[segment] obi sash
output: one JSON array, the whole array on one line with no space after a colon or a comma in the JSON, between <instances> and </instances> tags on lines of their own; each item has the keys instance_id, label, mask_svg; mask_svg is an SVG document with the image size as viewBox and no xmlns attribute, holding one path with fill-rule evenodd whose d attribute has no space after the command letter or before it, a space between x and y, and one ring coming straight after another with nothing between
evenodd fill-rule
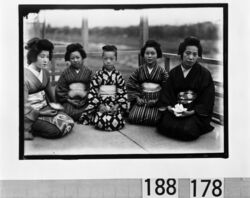
<instances>
[{"instance_id":1,"label":"obi sash","mask_svg":"<svg viewBox=\"0 0 250 198\"><path fill-rule=\"evenodd\" d=\"M189 90L187 91L179 92L178 97L178 103L183 104L184 107L190 108L192 104L192 102L196 99L197 95L196 93L191 90Z\"/></svg>"},{"instance_id":2,"label":"obi sash","mask_svg":"<svg viewBox=\"0 0 250 198\"><path fill-rule=\"evenodd\" d=\"M157 102L159 98L161 89L161 86L159 84L155 83L143 83L142 86L142 90L143 98L148 102Z\"/></svg>"},{"instance_id":3,"label":"obi sash","mask_svg":"<svg viewBox=\"0 0 250 198\"><path fill-rule=\"evenodd\" d=\"M43 91L41 91L33 94L29 94L28 97L28 103L30 103L30 105L33 109L38 110L42 109L43 107L47 106L47 102L45 96L45 92Z\"/></svg>"},{"instance_id":4,"label":"obi sash","mask_svg":"<svg viewBox=\"0 0 250 198\"><path fill-rule=\"evenodd\" d=\"M88 93L86 89L86 85L83 83L72 83L69 85L69 89L70 89L68 93L68 95L72 98L78 97L83 98L85 98L87 94Z\"/></svg>"},{"instance_id":5,"label":"obi sash","mask_svg":"<svg viewBox=\"0 0 250 198\"><path fill-rule=\"evenodd\" d=\"M105 98L109 96L114 96L115 98L116 92L116 85L101 85L99 89L99 95L103 98Z\"/></svg>"}]
</instances>

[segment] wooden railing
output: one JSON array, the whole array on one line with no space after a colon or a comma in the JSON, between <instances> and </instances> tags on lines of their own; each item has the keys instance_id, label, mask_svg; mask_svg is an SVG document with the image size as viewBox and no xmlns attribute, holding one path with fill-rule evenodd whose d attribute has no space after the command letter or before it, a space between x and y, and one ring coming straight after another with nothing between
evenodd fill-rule
<instances>
[{"instance_id":1,"label":"wooden railing","mask_svg":"<svg viewBox=\"0 0 250 198\"><path fill-rule=\"evenodd\" d=\"M177 63L180 59L179 55L168 53L163 53L163 58L165 69L169 72L173 67L177 65L176 62L174 65L173 60L176 60ZM55 68L56 62L59 58L60 59L64 58L64 54L60 53L53 54L53 58L51 68L51 72L50 72L52 84L56 85L56 76L60 76L61 72L57 72ZM223 83L218 81L214 81L214 82L216 89L215 95L217 99L217 101L221 101L222 105L224 101L223 84ZM198 60L200 63L209 64L215 65L219 67L222 67L223 65L222 61L217 60L208 58L203 58ZM213 120L214 122L219 124L223 124L224 120L223 112L221 112L214 110L213 116ZM89 57L100 57L102 53L98 52L91 52L86 54ZM119 55L121 53L140 54L139 53L138 49L133 51L119 51ZM143 61L140 56L141 55L138 55L138 65L140 65Z\"/></svg>"}]
</instances>

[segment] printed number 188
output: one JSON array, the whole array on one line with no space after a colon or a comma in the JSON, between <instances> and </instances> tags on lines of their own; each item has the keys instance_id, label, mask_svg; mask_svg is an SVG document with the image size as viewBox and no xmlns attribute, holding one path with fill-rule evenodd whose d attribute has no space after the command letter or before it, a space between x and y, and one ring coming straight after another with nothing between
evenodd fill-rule
<instances>
[{"instance_id":1,"label":"printed number 188","mask_svg":"<svg viewBox=\"0 0 250 198\"><path fill-rule=\"evenodd\" d=\"M150 198L161 197L167 198L169 197L174 198L178 198L178 187L177 180L172 178L166 179L159 178L157 179L145 179L143 182L143 198L150 197Z\"/></svg>"}]
</instances>

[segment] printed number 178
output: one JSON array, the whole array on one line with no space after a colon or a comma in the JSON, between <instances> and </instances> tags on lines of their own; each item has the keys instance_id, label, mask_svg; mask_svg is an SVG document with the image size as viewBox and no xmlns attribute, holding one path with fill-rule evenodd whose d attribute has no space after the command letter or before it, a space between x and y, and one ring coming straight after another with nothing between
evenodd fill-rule
<instances>
[{"instance_id":1,"label":"printed number 178","mask_svg":"<svg viewBox=\"0 0 250 198\"><path fill-rule=\"evenodd\" d=\"M224 196L224 187L223 180L221 179L191 179L190 184L190 198L198 198L202 197L209 198L223 198Z\"/></svg>"}]
</instances>

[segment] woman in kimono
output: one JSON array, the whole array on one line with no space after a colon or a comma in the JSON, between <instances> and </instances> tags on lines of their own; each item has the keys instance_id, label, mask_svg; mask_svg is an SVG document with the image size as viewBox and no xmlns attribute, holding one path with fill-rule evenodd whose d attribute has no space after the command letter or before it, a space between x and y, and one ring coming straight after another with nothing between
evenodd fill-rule
<instances>
[{"instance_id":1,"label":"woman in kimono","mask_svg":"<svg viewBox=\"0 0 250 198\"><path fill-rule=\"evenodd\" d=\"M213 128L210 124L213 108L215 96L215 90L212 77L209 71L205 68L201 66L197 60L199 56L202 57L202 47L199 40L194 37L188 37L180 44L178 53L182 60L181 64L172 69L169 74L169 77L165 86L163 87L159 103L159 109L164 112L158 126L158 131L170 137L182 140L196 140L199 136L212 130Z\"/></svg>"},{"instance_id":2,"label":"woman in kimono","mask_svg":"<svg viewBox=\"0 0 250 198\"><path fill-rule=\"evenodd\" d=\"M51 89L50 81L49 76L49 72L45 69L48 65L52 57L52 52L54 47L52 43L45 39L33 38L28 42L26 47L25 47L28 51L27 56L28 66L24 68L24 128L25 132L24 135L25 139L33 139L33 135L48 138L58 138L63 136L70 132L74 125L73 119L63 112L57 109L62 109L60 105L55 103L54 95Z\"/></svg>"},{"instance_id":3,"label":"woman in kimono","mask_svg":"<svg viewBox=\"0 0 250 198\"><path fill-rule=\"evenodd\" d=\"M88 102L89 104L85 111L82 115L81 120L83 124L87 124L91 123L98 129L106 131L113 131L121 129L124 127L125 123L123 116L127 109L127 94L124 80L120 72L116 70L115 65L117 58L117 48L112 45L106 45L102 48L103 50L102 56L103 62L103 66L101 70L97 71L92 80L90 86L90 90L88 96Z\"/></svg>"},{"instance_id":4,"label":"woman in kimono","mask_svg":"<svg viewBox=\"0 0 250 198\"><path fill-rule=\"evenodd\" d=\"M129 100L132 108L129 113L129 121L135 124L152 125L156 125L160 116L157 106L158 98L159 100L159 95L162 85L166 82L168 75L164 68L157 64L157 59L162 57L162 52L160 46L157 42L153 40L149 40L142 48L140 53L142 58L144 58L144 63L134 72L132 74L129 78L127 85Z\"/></svg>"},{"instance_id":5,"label":"woman in kimono","mask_svg":"<svg viewBox=\"0 0 250 198\"><path fill-rule=\"evenodd\" d=\"M72 117L75 121L79 121L81 115L87 105L87 96L89 88L91 78L92 74L92 71L84 65L84 59L86 58L86 54L82 46L78 43L74 44L67 45L65 56L65 61L70 62L70 66L64 70L59 79L56 88L56 98L58 102L62 104L66 113Z\"/></svg>"}]
</instances>

